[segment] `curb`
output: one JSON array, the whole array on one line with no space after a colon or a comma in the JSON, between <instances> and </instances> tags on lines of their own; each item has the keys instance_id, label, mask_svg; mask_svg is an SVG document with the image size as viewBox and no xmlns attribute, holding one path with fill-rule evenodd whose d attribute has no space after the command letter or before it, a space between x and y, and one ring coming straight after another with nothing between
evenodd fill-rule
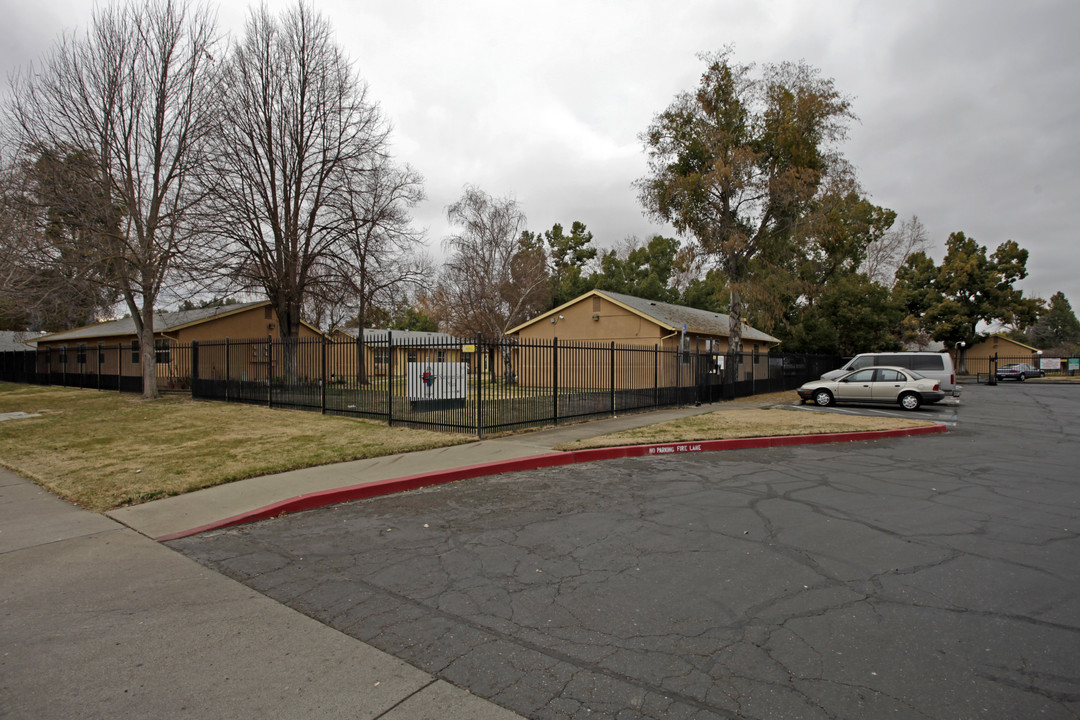
<instances>
[{"instance_id":1,"label":"curb","mask_svg":"<svg viewBox=\"0 0 1080 720\"><path fill-rule=\"evenodd\" d=\"M782 436L624 446L550 453L522 458L480 464L355 485L301 495L188 530L173 533L154 538L157 542L166 542L210 531L346 502L413 490L424 487L510 472L546 468L595 461L635 457L729 450L752 449L874 440L942 433L947 431L946 425L936 424L929 426L890 430L792 436Z\"/></svg>"}]
</instances>

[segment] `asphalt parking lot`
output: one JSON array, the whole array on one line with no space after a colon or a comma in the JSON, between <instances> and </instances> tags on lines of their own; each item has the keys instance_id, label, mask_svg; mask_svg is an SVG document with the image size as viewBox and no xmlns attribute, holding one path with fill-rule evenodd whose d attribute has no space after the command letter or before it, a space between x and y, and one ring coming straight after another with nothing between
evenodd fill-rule
<instances>
[{"instance_id":1,"label":"asphalt parking lot","mask_svg":"<svg viewBox=\"0 0 1080 720\"><path fill-rule=\"evenodd\" d=\"M310 616L530 718L1077 718L1080 713L1080 458L1080 387L1030 383L967 387L947 434L884 441L631 459L509 474L347 504L175 541L170 546Z\"/></svg>"}]
</instances>

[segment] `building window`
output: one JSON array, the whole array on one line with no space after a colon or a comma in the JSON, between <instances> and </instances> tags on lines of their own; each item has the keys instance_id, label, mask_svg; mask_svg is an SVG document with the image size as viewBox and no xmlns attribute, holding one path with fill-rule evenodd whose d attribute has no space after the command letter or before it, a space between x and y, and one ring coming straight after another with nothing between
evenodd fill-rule
<instances>
[{"instance_id":1,"label":"building window","mask_svg":"<svg viewBox=\"0 0 1080 720\"><path fill-rule=\"evenodd\" d=\"M268 304L264 309L264 319L268 320L272 320L272 307Z\"/></svg>"},{"instance_id":2,"label":"building window","mask_svg":"<svg viewBox=\"0 0 1080 720\"><path fill-rule=\"evenodd\" d=\"M136 339L131 341L131 364L139 364L140 361L139 356L139 352L140 348L139 341Z\"/></svg>"},{"instance_id":3,"label":"building window","mask_svg":"<svg viewBox=\"0 0 1080 720\"><path fill-rule=\"evenodd\" d=\"M388 365L390 358L390 352L389 348L383 347L378 348L373 348L374 365Z\"/></svg>"},{"instance_id":4,"label":"building window","mask_svg":"<svg viewBox=\"0 0 1080 720\"><path fill-rule=\"evenodd\" d=\"M66 365L67 357L67 349L66 345L59 347L59 365Z\"/></svg>"},{"instance_id":5,"label":"building window","mask_svg":"<svg viewBox=\"0 0 1080 720\"><path fill-rule=\"evenodd\" d=\"M409 349L407 352L407 362L412 363L416 363L418 360L418 354L416 349Z\"/></svg>"},{"instance_id":6,"label":"building window","mask_svg":"<svg viewBox=\"0 0 1080 720\"><path fill-rule=\"evenodd\" d=\"M78 344L77 347L77 363L80 365L85 365L87 361L87 351L86 344Z\"/></svg>"},{"instance_id":7,"label":"building window","mask_svg":"<svg viewBox=\"0 0 1080 720\"><path fill-rule=\"evenodd\" d=\"M437 350L436 357L436 362L441 362L439 363L445 362L446 358L446 350Z\"/></svg>"},{"instance_id":8,"label":"building window","mask_svg":"<svg viewBox=\"0 0 1080 720\"><path fill-rule=\"evenodd\" d=\"M155 360L156 364L169 364L171 361L171 340L167 338L155 340Z\"/></svg>"},{"instance_id":9,"label":"building window","mask_svg":"<svg viewBox=\"0 0 1080 720\"><path fill-rule=\"evenodd\" d=\"M103 343L98 343L97 347L98 355L98 362L99 366L105 364L105 348Z\"/></svg>"}]
</instances>

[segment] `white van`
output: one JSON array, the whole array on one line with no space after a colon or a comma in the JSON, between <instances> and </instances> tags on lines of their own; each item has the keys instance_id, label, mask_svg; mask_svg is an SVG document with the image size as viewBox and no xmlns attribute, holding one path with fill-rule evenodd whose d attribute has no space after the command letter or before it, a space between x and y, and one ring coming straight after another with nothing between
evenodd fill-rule
<instances>
[{"instance_id":1,"label":"white van","mask_svg":"<svg viewBox=\"0 0 1080 720\"><path fill-rule=\"evenodd\" d=\"M960 386L956 383L955 372L951 356L946 353L934 352L894 352L892 353L863 353L852 358L842 367L822 375L822 379L831 380L849 372L870 366L893 366L905 368L915 371L922 375L939 381L941 391L958 398L961 392Z\"/></svg>"}]
</instances>

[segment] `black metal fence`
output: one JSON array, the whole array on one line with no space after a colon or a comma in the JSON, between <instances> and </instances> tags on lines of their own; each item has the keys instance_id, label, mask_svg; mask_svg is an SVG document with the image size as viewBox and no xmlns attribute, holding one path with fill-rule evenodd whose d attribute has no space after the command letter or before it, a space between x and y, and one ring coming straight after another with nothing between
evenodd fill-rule
<instances>
[{"instance_id":1,"label":"black metal fence","mask_svg":"<svg viewBox=\"0 0 1080 720\"><path fill-rule=\"evenodd\" d=\"M441 342L416 341L408 333L342 341L319 338L284 341L269 338L158 345L155 355L159 389L192 394L193 398L253 404L383 420L392 425L483 435L679 405L710 402L794 388L840 365L836 356L759 354L721 355L635 345L506 339L502 341L449 339ZM0 353L0 380L130 392L142 392L138 350L122 345L101 346Z\"/></svg>"},{"instance_id":2,"label":"black metal fence","mask_svg":"<svg viewBox=\"0 0 1080 720\"><path fill-rule=\"evenodd\" d=\"M975 376L980 383L996 373L998 369L1011 365L1028 365L1040 370L1045 376L1076 376L1080 370L1080 359L1067 357L1055 357L1044 360L1040 355L1033 356L1028 354L1015 356L998 355L991 357L968 358L962 355L957 368L958 374ZM1028 377L1034 376L1029 373Z\"/></svg>"}]
</instances>

